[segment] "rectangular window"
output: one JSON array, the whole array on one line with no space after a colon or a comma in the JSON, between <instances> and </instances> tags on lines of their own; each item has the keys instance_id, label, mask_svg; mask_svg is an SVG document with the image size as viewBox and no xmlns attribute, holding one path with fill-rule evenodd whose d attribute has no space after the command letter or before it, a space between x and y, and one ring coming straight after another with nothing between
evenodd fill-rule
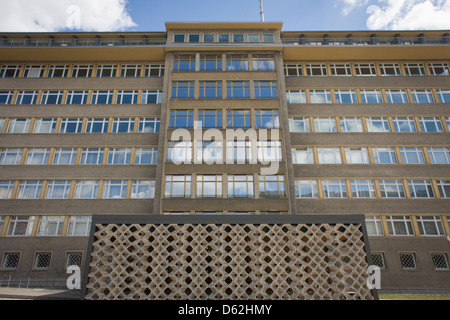
<instances>
[{"instance_id":1,"label":"rectangular window","mask_svg":"<svg viewBox=\"0 0 450 320\"><path fill-rule=\"evenodd\" d=\"M55 152L52 165L71 165L75 164L76 157L77 153L77 148L55 148Z\"/></svg>"},{"instance_id":2,"label":"rectangular window","mask_svg":"<svg viewBox=\"0 0 450 320\"><path fill-rule=\"evenodd\" d=\"M86 129L86 133L107 133L108 129L109 119L107 118L88 118L87 121Z\"/></svg>"},{"instance_id":3,"label":"rectangular window","mask_svg":"<svg viewBox=\"0 0 450 320\"><path fill-rule=\"evenodd\" d=\"M340 148L324 148L321 147L317 148L319 164L341 164L342 162L340 150Z\"/></svg>"},{"instance_id":4,"label":"rectangular window","mask_svg":"<svg viewBox=\"0 0 450 320\"><path fill-rule=\"evenodd\" d=\"M440 117L419 117L419 121L422 132L443 132L443 128Z\"/></svg>"},{"instance_id":5,"label":"rectangular window","mask_svg":"<svg viewBox=\"0 0 450 320\"><path fill-rule=\"evenodd\" d=\"M295 117L293 118L289 118L289 131L292 132L310 132L310 125L309 118L307 117Z\"/></svg>"},{"instance_id":6,"label":"rectangular window","mask_svg":"<svg viewBox=\"0 0 450 320\"><path fill-rule=\"evenodd\" d=\"M227 111L227 128L250 128L251 124L250 117L250 111L238 110L231 110Z\"/></svg>"},{"instance_id":7,"label":"rectangular window","mask_svg":"<svg viewBox=\"0 0 450 320\"><path fill-rule=\"evenodd\" d=\"M199 141L197 147L197 162L204 162L207 164L212 164L214 163L219 164L223 164L223 141Z\"/></svg>"},{"instance_id":8,"label":"rectangular window","mask_svg":"<svg viewBox=\"0 0 450 320\"><path fill-rule=\"evenodd\" d=\"M384 232L382 223L381 216L366 216L365 219L367 232L369 236L384 236Z\"/></svg>"},{"instance_id":9,"label":"rectangular window","mask_svg":"<svg viewBox=\"0 0 450 320\"><path fill-rule=\"evenodd\" d=\"M399 256L403 271L404 270L417 270L417 266L416 257L414 253L400 253Z\"/></svg>"},{"instance_id":10,"label":"rectangular window","mask_svg":"<svg viewBox=\"0 0 450 320\"><path fill-rule=\"evenodd\" d=\"M408 185L411 197L412 198L434 198L434 194L432 186L430 180L407 180Z\"/></svg>"},{"instance_id":11,"label":"rectangular window","mask_svg":"<svg viewBox=\"0 0 450 320\"><path fill-rule=\"evenodd\" d=\"M295 192L296 198L319 198L318 185L316 180L295 180Z\"/></svg>"},{"instance_id":12,"label":"rectangular window","mask_svg":"<svg viewBox=\"0 0 450 320\"><path fill-rule=\"evenodd\" d=\"M138 100L138 90L118 90L117 94L116 103L117 104L136 104Z\"/></svg>"},{"instance_id":13,"label":"rectangular window","mask_svg":"<svg viewBox=\"0 0 450 320\"><path fill-rule=\"evenodd\" d=\"M72 77L75 78L79 78L77 77L84 78L88 78L92 76L93 65L74 65L72 71Z\"/></svg>"},{"instance_id":14,"label":"rectangular window","mask_svg":"<svg viewBox=\"0 0 450 320\"><path fill-rule=\"evenodd\" d=\"M346 160L347 164L369 164L369 157L368 153L367 148L361 147L358 147L354 148L345 148L345 150Z\"/></svg>"},{"instance_id":15,"label":"rectangular window","mask_svg":"<svg viewBox=\"0 0 450 320\"><path fill-rule=\"evenodd\" d=\"M51 257L51 253L47 252L37 252L35 256L34 269L47 270L50 268Z\"/></svg>"},{"instance_id":16,"label":"rectangular window","mask_svg":"<svg viewBox=\"0 0 450 320\"><path fill-rule=\"evenodd\" d=\"M62 90L58 91L52 91L44 90L41 99L41 104L60 104L62 100L63 94L64 93Z\"/></svg>"},{"instance_id":17,"label":"rectangular window","mask_svg":"<svg viewBox=\"0 0 450 320\"><path fill-rule=\"evenodd\" d=\"M70 190L71 182L70 180L49 180L48 182L45 199L68 199Z\"/></svg>"},{"instance_id":18,"label":"rectangular window","mask_svg":"<svg viewBox=\"0 0 450 320\"><path fill-rule=\"evenodd\" d=\"M404 68L406 76L426 76L426 73L424 65L421 63L405 63L404 66Z\"/></svg>"},{"instance_id":19,"label":"rectangular window","mask_svg":"<svg viewBox=\"0 0 450 320\"><path fill-rule=\"evenodd\" d=\"M78 180L76 182L74 195L74 199L95 199L98 197L99 185L99 181L97 180Z\"/></svg>"},{"instance_id":20,"label":"rectangular window","mask_svg":"<svg viewBox=\"0 0 450 320\"><path fill-rule=\"evenodd\" d=\"M173 70L176 71L195 71L195 67L196 57L195 55L176 55L174 58L174 66Z\"/></svg>"},{"instance_id":21,"label":"rectangular window","mask_svg":"<svg viewBox=\"0 0 450 320\"><path fill-rule=\"evenodd\" d=\"M131 154L131 148L109 148L107 164L123 165L130 164Z\"/></svg>"},{"instance_id":22,"label":"rectangular window","mask_svg":"<svg viewBox=\"0 0 450 320\"><path fill-rule=\"evenodd\" d=\"M104 183L102 197L104 199L124 199L126 198L127 186L127 180L105 180Z\"/></svg>"},{"instance_id":23,"label":"rectangular window","mask_svg":"<svg viewBox=\"0 0 450 320\"><path fill-rule=\"evenodd\" d=\"M66 269L71 266L77 266L81 268L82 260L82 252L69 252L67 253L66 262Z\"/></svg>"},{"instance_id":24,"label":"rectangular window","mask_svg":"<svg viewBox=\"0 0 450 320\"><path fill-rule=\"evenodd\" d=\"M191 43L196 43L200 42L200 38L199 34L189 34L188 37L188 41Z\"/></svg>"},{"instance_id":25,"label":"rectangular window","mask_svg":"<svg viewBox=\"0 0 450 320\"><path fill-rule=\"evenodd\" d=\"M409 103L409 101L408 96L406 90L392 90L388 89L390 90L385 90L386 95L388 104L389 103L404 103L402 104Z\"/></svg>"},{"instance_id":26,"label":"rectangular window","mask_svg":"<svg viewBox=\"0 0 450 320\"><path fill-rule=\"evenodd\" d=\"M123 77L140 77L141 69L141 65L131 64L132 65L124 64L126 65L121 65L121 69L120 76Z\"/></svg>"},{"instance_id":27,"label":"rectangular window","mask_svg":"<svg viewBox=\"0 0 450 320\"><path fill-rule=\"evenodd\" d=\"M222 175L197 175L197 181L196 188L197 192L196 197L201 198L218 198L222 197Z\"/></svg>"},{"instance_id":28,"label":"rectangular window","mask_svg":"<svg viewBox=\"0 0 450 320\"><path fill-rule=\"evenodd\" d=\"M285 75L286 77L297 76L295 77L303 76L303 69L302 64L287 64L285 65L284 66Z\"/></svg>"},{"instance_id":29,"label":"rectangular window","mask_svg":"<svg viewBox=\"0 0 450 320\"><path fill-rule=\"evenodd\" d=\"M3 262L3 269L8 270L14 270L18 269L20 258L20 253L10 252L5 252Z\"/></svg>"},{"instance_id":30,"label":"rectangular window","mask_svg":"<svg viewBox=\"0 0 450 320\"><path fill-rule=\"evenodd\" d=\"M248 71L249 68L248 55L227 55L226 60L226 70L229 71Z\"/></svg>"},{"instance_id":31,"label":"rectangular window","mask_svg":"<svg viewBox=\"0 0 450 320\"><path fill-rule=\"evenodd\" d=\"M418 225L420 233L423 236L446 236L445 232L441 218L442 217L436 216L416 216L416 218Z\"/></svg>"},{"instance_id":32,"label":"rectangular window","mask_svg":"<svg viewBox=\"0 0 450 320\"><path fill-rule=\"evenodd\" d=\"M98 64L97 69L96 77L115 77L116 75L116 73L117 65L99 65Z\"/></svg>"},{"instance_id":33,"label":"rectangular window","mask_svg":"<svg viewBox=\"0 0 450 320\"><path fill-rule=\"evenodd\" d=\"M355 64L355 69L357 77L358 76L376 76L377 74L375 64Z\"/></svg>"},{"instance_id":34,"label":"rectangular window","mask_svg":"<svg viewBox=\"0 0 450 320\"><path fill-rule=\"evenodd\" d=\"M189 198L191 195L191 175L167 175L165 178L165 197L168 198L185 198L183 197Z\"/></svg>"},{"instance_id":35,"label":"rectangular window","mask_svg":"<svg viewBox=\"0 0 450 320\"><path fill-rule=\"evenodd\" d=\"M351 190L353 198L376 198L375 186L373 180L350 180Z\"/></svg>"},{"instance_id":36,"label":"rectangular window","mask_svg":"<svg viewBox=\"0 0 450 320\"><path fill-rule=\"evenodd\" d=\"M135 122L135 118L114 118L113 120L112 133L133 133L134 129Z\"/></svg>"},{"instance_id":37,"label":"rectangular window","mask_svg":"<svg viewBox=\"0 0 450 320\"><path fill-rule=\"evenodd\" d=\"M162 90L144 90L142 93L141 103L144 104L162 104L163 95Z\"/></svg>"},{"instance_id":38,"label":"rectangular window","mask_svg":"<svg viewBox=\"0 0 450 320\"><path fill-rule=\"evenodd\" d=\"M23 77L26 78L39 78L43 77L44 69L45 71L45 66L43 65L27 65L25 68L25 69Z\"/></svg>"},{"instance_id":39,"label":"rectangular window","mask_svg":"<svg viewBox=\"0 0 450 320\"><path fill-rule=\"evenodd\" d=\"M19 165L22 157L23 149L24 148L2 148L0 154L0 165Z\"/></svg>"},{"instance_id":40,"label":"rectangular window","mask_svg":"<svg viewBox=\"0 0 450 320\"><path fill-rule=\"evenodd\" d=\"M155 181L153 180L133 180L132 183L131 198L134 199L152 199L154 198L155 190Z\"/></svg>"},{"instance_id":41,"label":"rectangular window","mask_svg":"<svg viewBox=\"0 0 450 320\"><path fill-rule=\"evenodd\" d=\"M21 69L21 66L19 65L1 65L0 70L0 78L17 78Z\"/></svg>"},{"instance_id":42,"label":"rectangular window","mask_svg":"<svg viewBox=\"0 0 450 320\"><path fill-rule=\"evenodd\" d=\"M88 90L69 90L67 96L66 100L66 104L85 104L87 103L88 95Z\"/></svg>"},{"instance_id":43,"label":"rectangular window","mask_svg":"<svg viewBox=\"0 0 450 320\"><path fill-rule=\"evenodd\" d=\"M91 101L91 104L110 104L112 103L113 95L113 90L93 90Z\"/></svg>"},{"instance_id":44,"label":"rectangular window","mask_svg":"<svg viewBox=\"0 0 450 320\"><path fill-rule=\"evenodd\" d=\"M35 220L35 216L11 216L7 232L7 236L30 236L32 233L33 228Z\"/></svg>"},{"instance_id":45,"label":"rectangular window","mask_svg":"<svg viewBox=\"0 0 450 320\"><path fill-rule=\"evenodd\" d=\"M436 181L440 195L441 198L450 198L450 180L436 180Z\"/></svg>"},{"instance_id":46,"label":"rectangular window","mask_svg":"<svg viewBox=\"0 0 450 320\"><path fill-rule=\"evenodd\" d=\"M13 95L13 91L0 91L0 105L4 105L12 103L11 102L11 100Z\"/></svg>"},{"instance_id":47,"label":"rectangular window","mask_svg":"<svg viewBox=\"0 0 450 320\"><path fill-rule=\"evenodd\" d=\"M255 111L256 121L256 128L261 128L268 129L279 128L279 120L278 111L274 110L257 110Z\"/></svg>"},{"instance_id":48,"label":"rectangular window","mask_svg":"<svg viewBox=\"0 0 450 320\"><path fill-rule=\"evenodd\" d=\"M140 118L139 121L138 128L138 132L141 133L158 133L160 129L160 118Z\"/></svg>"},{"instance_id":49,"label":"rectangular window","mask_svg":"<svg viewBox=\"0 0 450 320\"><path fill-rule=\"evenodd\" d=\"M293 164L315 164L314 159L313 148L311 147L297 147L291 149L292 154L292 158Z\"/></svg>"},{"instance_id":50,"label":"rectangular window","mask_svg":"<svg viewBox=\"0 0 450 320\"><path fill-rule=\"evenodd\" d=\"M322 187L324 194L324 198L347 198L347 192L345 180L322 180Z\"/></svg>"},{"instance_id":51,"label":"rectangular window","mask_svg":"<svg viewBox=\"0 0 450 320\"><path fill-rule=\"evenodd\" d=\"M200 57L200 71L221 71L222 69L222 55L209 55L201 54Z\"/></svg>"},{"instance_id":52,"label":"rectangular window","mask_svg":"<svg viewBox=\"0 0 450 320\"><path fill-rule=\"evenodd\" d=\"M64 222L64 216L41 216L39 220L39 224L37 232L37 236L61 236Z\"/></svg>"},{"instance_id":53,"label":"rectangular window","mask_svg":"<svg viewBox=\"0 0 450 320\"><path fill-rule=\"evenodd\" d=\"M35 180L29 180L25 181L20 181L19 188L17 196L18 199L39 199L41 194L43 183L43 181Z\"/></svg>"},{"instance_id":54,"label":"rectangular window","mask_svg":"<svg viewBox=\"0 0 450 320\"><path fill-rule=\"evenodd\" d=\"M274 71L275 69L275 65L274 56L270 55L254 55L252 59L253 71Z\"/></svg>"},{"instance_id":55,"label":"rectangular window","mask_svg":"<svg viewBox=\"0 0 450 320\"><path fill-rule=\"evenodd\" d=\"M340 117L340 122L341 132L363 132L363 126L362 121L360 117Z\"/></svg>"},{"instance_id":56,"label":"rectangular window","mask_svg":"<svg viewBox=\"0 0 450 320\"><path fill-rule=\"evenodd\" d=\"M390 132L390 130L388 121L387 117L367 117L366 120L368 131L369 132Z\"/></svg>"},{"instance_id":57,"label":"rectangular window","mask_svg":"<svg viewBox=\"0 0 450 320\"><path fill-rule=\"evenodd\" d=\"M254 81L254 90L255 98L258 99L264 99L277 98L277 83L273 81Z\"/></svg>"},{"instance_id":58,"label":"rectangular window","mask_svg":"<svg viewBox=\"0 0 450 320\"><path fill-rule=\"evenodd\" d=\"M285 197L285 190L284 175L266 175L264 176L259 176L259 196L262 198L267 197L265 198L278 197Z\"/></svg>"},{"instance_id":59,"label":"rectangular window","mask_svg":"<svg viewBox=\"0 0 450 320\"><path fill-rule=\"evenodd\" d=\"M193 128L193 119L194 111L192 110L174 110L170 112L170 121L169 128Z\"/></svg>"},{"instance_id":60,"label":"rectangular window","mask_svg":"<svg viewBox=\"0 0 450 320\"><path fill-rule=\"evenodd\" d=\"M104 148L83 148L82 151L80 164L83 165L93 165L102 164L103 160Z\"/></svg>"},{"instance_id":61,"label":"rectangular window","mask_svg":"<svg viewBox=\"0 0 450 320\"><path fill-rule=\"evenodd\" d=\"M422 149L421 147L400 147L399 149L403 164L424 164L425 160Z\"/></svg>"},{"instance_id":62,"label":"rectangular window","mask_svg":"<svg viewBox=\"0 0 450 320\"><path fill-rule=\"evenodd\" d=\"M7 128L7 133L28 133L31 121L31 119L11 118L9 121L8 130Z\"/></svg>"},{"instance_id":63,"label":"rectangular window","mask_svg":"<svg viewBox=\"0 0 450 320\"><path fill-rule=\"evenodd\" d=\"M258 161L262 163L266 163L275 161L279 162L282 161L282 157L281 142L279 141L258 141L257 143Z\"/></svg>"},{"instance_id":64,"label":"rectangular window","mask_svg":"<svg viewBox=\"0 0 450 320\"><path fill-rule=\"evenodd\" d=\"M253 158L252 151L252 146L251 141L227 141L226 144L227 149L226 152L226 157L227 163L242 164L247 163L251 163L257 160Z\"/></svg>"},{"instance_id":65,"label":"rectangular window","mask_svg":"<svg viewBox=\"0 0 450 320\"><path fill-rule=\"evenodd\" d=\"M11 180L9 181L0 181L0 199L11 199L14 186L15 182ZM0 230L1 232L1 228Z\"/></svg>"},{"instance_id":66,"label":"rectangular window","mask_svg":"<svg viewBox=\"0 0 450 320\"><path fill-rule=\"evenodd\" d=\"M330 64L331 71L331 75L334 76L351 76L352 74L351 68L350 64Z\"/></svg>"},{"instance_id":67,"label":"rectangular window","mask_svg":"<svg viewBox=\"0 0 450 320\"><path fill-rule=\"evenodd\" d=\"M69 66L65 65L50 65L48 70L48 74L47 77L52 78L63 78L67 77Z\"/></svg>"},{"instance_id":68,"label":"rectangular window","mask_svg":"<svg viewBox=\"0 0 450 320\"><path fill-rule=\"evenodd\" d=\"M314 126L315 132L337 132L337 128L335 118L333 117L315 117L314 120Z\"/></svg>"},{"instance_id":69,"label":"rectangular window","mask_svg":"<svg viewBox=\"0 0 450 320\"><path fill-rule=\"evenodd\" d=\"M426 90L411 90L411 93L413 100L414 103L435 103L434 98L431 90L424 89Z\"/></svg>"},{"instance_id":70,"label":"rectangular window","mask_svg":"<svg viewBox=\"0 0 450 320\"><path fill-rule=\"evenodd\" d=\"M221 99L222 97L222 81L200 81L199 86L199 99Z\"/></svg>"},{"instance_id":71,"label":"rectangular window","mask_svg":"<svg viewBox=\"0 0 450 320\"><path fill-rule=\"evenodd\" d=\"M411 217L407 216L386 216L386 218L388 225L389 230L389 234L395 236L410 236L414 235L414 232L412 224Z\"/></svg>"},{"instance_id":72,"label":"rectangular window","mask_svg":"<svg viewBox=\"0 0 450 320\"><path fill-rule=\"evenodd\" d=\"M248 34L248 42L255 43L260 42L259 38L259 34Z\"/></svg>"},{"instance_id":73,"label":"rectangular window","mask_svg":"<svg viewBox=\"0 0 450 320\"><path fill-rule=\"evenodd\" d=\"M71 216L69 222L67 234L67 236L88 236L91 228L91 217L89 216Z\"/></svg>"},{"instance_id":74,"label":"rectangular window","mask_svg":"<svg viewBox=\"0 0 450 320\"><path fill-rule=\"evenodd\" d=\"M149 65L145 65L144 76L145 77L164 77L164 73L165 65L163 64L147 64Z\"/></svg>"},{"instance_id":75,"label":"rectangular window","mask_svg":"<svg viewBox=\"0 0 450 320\"><path fill-rule=\"evenodd\" d=\"M397 158L395 153L395 149L392 147L372 147L372 151L374 159L375 164L397 164Z\"/></svg>"},{"instance_id":76,"label":"rectangular window","mask_svg":"<svg viewBox=\"0 0 450 320\"><path fill-rule=\"evenodd\" d=\"M27 154L25 164L28 165L47 165L50 153L50 148L29 148Z\"/></svg>"},{"instance_id":77,"label":"rectangular window","mask_svg":"<svg viewBox=\"0 0 450 320\"><path fill-rule=\"evenodd\" d=\"M172 98L189 99L193 99L194 97L194 82L192 81L190 82L173 82L172 85Z\"/></svg>"},{"instance_id":78,"label":"rectangular window","mask_svg":"<svg viewBox=\"0 0 450 320\"><path fill-rule=\"evenodd\" d=\"M203 42L206 43L211 43L215 42L215 35L213 34L204 34L203 37Z\"/></svg>"},{"instance_id":79,"label":"rectangular window","mask_svg":"<svg viewBox=\"0 0 450 320\"><path fill-rule=\"evenodd\" d=\"M397 132L415 132L417 131L413 117L392 117L392 119L394 126L394 131Z\"/></svg>"},{"instance_id":80,"label":"rectangular window","mask_svg":"<svg viewBox=\"0 0 450 320\"><path fill-rule=\"evenodd\" d=\"M379 180L380 189L382 198L405 198L405 194L403 186L402 180Z\"/></svg>"},{"instance_id":81,"label":"rectangular window","mask_svg":"<svg viewBox=\"0 0 450 320\"><path fill-rule=\"evenodd\" d=\"M227 175L228 187L228 197L254 197L253 184L253 175Z\"/></svg>"},{"instance_id":82,"label":"rectangular window","mask_svg":"<svg viewBox=\"0 0 450 320\"><path fill-rule=\"evenodd\" d=\"M199 109L198 114L199 127L202 128L208 129L209 128L222 128L222 111L220 110L200 110Z\"/></svg>"},{"instance_id":83,"label":"rectangular window","mask_svg":"<svg viewBox=\"0 0 450 320\"><path fill-rule=\"evenodd\" d=\"M227 81L227 98L230 99L240 99L249 98L249 82L247 81Z\"/></svg>"},{"instance_id":84,"label":"rectangular window","mask_svg":"<svg viewBox=\"0 0 450 320\"><path fill-rule=\"evenodd\" d=\"M381 90L360 90L361 99L362 103L375 103L380 104L378 103L383 103L383 99L382 97Z\"/></svg>"},{"instance_id":85,"label":"rectangular window","mask_svg":"<svg viewBox=\"0 0 450 320\"><path fill-rule=\"evenodd\" d=\"M435 91L437 91L438 98L440 103L450 103L450 90L442 90L440 89Z\"/></svg>"},{"instance_id":86,"label":"rectangular window","mask_svg":"<svg viewBox=\"0 0 450 320\"><path fill-rule=\"evenodd\" d=\"M379 65L381 73L381 76L402 76L401 70L400 68L400 64L396 63L380 63Z\"/></svg>"},{"instance_id":87,"label":"rectangular window","mask_svg":"<svg viewBox=\"0 0 450 320\"><path fill-rule=\"evenodd\" d=\"M432 164L450 164L450 149L446 147L428 147L427 150Z\"/></svg>"},{"instance_id":88,"label":"rectangular window","mask_svg":"<svg viewBox=\"0 0 450 320\"><path fill-rule=\"evenodd\" d=\"M16 100L16 104L23 105L35 104L36 103L39 92L38 90L30 91L25 91L19 90L17 96Z\"/></svg>"},{"instance_id":89,"label":"rectangular window","mask_svg":"<svg viewBox=\"0 0 450 320\"><path fill-rule=\"evenodd\" d=\"M288 104L292 104L307 103L306 96L306 94L304 90L287 90L286 93L287 102Z\"/></svg>"},{"instance_id":90,"label":"rectangular window","mask_svg":"<svg viewBox=\"0 0 450 320\"><path fill-rule=\"evenodd\" d=\"M173 42L176 43L184 43L185 41L185 35L183 34L174 34L174 38Z\"/></svg>"},{"instance_id":91,"label":"rectangular window","mask_svg":"<svg viewBox=\"0 0 450 320\"><path fill-rule=\"evenodd\" d=\"M431 255L435 271L448 271L450 270L449 265L447 253L432 253Z\"/></svg>"},{"instance_id":92,"label":"rectangular window","mask_svg":"<svg viewBox=\"0 0 450 320\"><path fill-rule=\"evenodd\" d=\"M355 90L335 90L336 103L345 104L349 104L358 103Z\"/></svg>"},{"instance_id":93,"label":"rectangular window","mask_svg":"<svg viewBox=\"0 0 450 320\"><path fill-rule=\"evenodd\" d=\"M244 35L242 34L233 34L233 42L236 43L243 43L244 41Z\"/></svg>"},{"instance_id":94,"label":"rectangular window","mask_svg":"<svg viewBox=\"0 0 450 320\"><path fill-rule=\"evenodd\" d=\"M310 99L311 103L318 104L327 104L332 103L332 100L330 90L311 90L309 91L310 95Z\"/></svg>"},{"instance_id":95,"label":"rectangular window","mask_svg":"<svg viewBox=\"0 0 450 320\"><path fill-rule=\"evenodd\" d=\"M134 164L142 164L140 165L149 164L157 164L158 152L158 148L136 148L135 151L135 155Z\"/></svg>"},{"instance_id":96,"label":"rectangular window","mask_svg":"<svg viewBox=\"0 0 450 320\"><path fill-rule=\"evenodd\" d=\"M81 133L83 118L62 118L59 132L62 133Z\"/></svg>"},{"instance_id":97,"label":"rectangular window","mask_svg":"<svg viewBox=\"0 0 450 320\"><path fill-rule=\"evenodd\" d=\"M306 64L306 75L309 76L327 76L327 69L326 64Z\"/></svg>"},{"instance_id":98,"label":"rectangular window","mask_svg":"<svg viewBox=\"0 0 450 320\"><path fill-rule=\"evenodd\" d=\"M219 34L219 43L229 43L230 41L230 39L229 34Z\"/></svg>"},{"instance_id":99,"label":"rectangular window","mask_svg":"<svg viewBox=\"0 0 450 320\"><path fill-rule=\"evenodd\" d=\"M431 75L434 76L450 76L450 71L449 64L447 63L429 63L428 65L430 72Z\"/></svg>"}]
</instances>

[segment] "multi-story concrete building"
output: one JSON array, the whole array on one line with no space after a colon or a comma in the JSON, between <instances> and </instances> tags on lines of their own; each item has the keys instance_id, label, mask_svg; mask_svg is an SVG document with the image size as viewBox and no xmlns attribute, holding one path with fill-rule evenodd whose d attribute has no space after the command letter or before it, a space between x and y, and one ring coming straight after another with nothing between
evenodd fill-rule
<instances>
[{"instance_id":1,"label":"multi-story concrete building","mask_svg":"<svg viewBox=\"0 0 450 320\"><path fill-rule=\"evenodd\" d=\"M316 32L282 31L282 23L166 23L166 32L98 33L0 34L0 279L67 279L66 266L85 264L92 215L365 215L373 262L381 268L382 291L449 292L450 131L450 38L447 31L369 32ZM255 129L257 141L241 136L228 141L205 135L206 129L218 129L209 133L226 137L226 129ZM277 171L265 176L261 171L275 163ZM191 134L192 140L180 142L179 132ZM261 140L262 129L266 129L271 139Z\"/></svg>"}]
</instances>

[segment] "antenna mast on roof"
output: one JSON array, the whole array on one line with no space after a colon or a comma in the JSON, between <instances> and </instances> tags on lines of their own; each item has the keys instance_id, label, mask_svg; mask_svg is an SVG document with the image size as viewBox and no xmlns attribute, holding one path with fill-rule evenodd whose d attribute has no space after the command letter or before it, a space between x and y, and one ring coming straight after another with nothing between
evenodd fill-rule
<instances>
[{"instance_id":1,"label":"antenna mast on roof","mask_svg":"<svg viewBox=\"0 0 450 320\"><path fill-rule=\"evenodd\" d=\"M260 4L260 10L261 22L264 22L264 16L263 5L263 1L261 0L259 0Z\"/></svg>"}]
</instances>

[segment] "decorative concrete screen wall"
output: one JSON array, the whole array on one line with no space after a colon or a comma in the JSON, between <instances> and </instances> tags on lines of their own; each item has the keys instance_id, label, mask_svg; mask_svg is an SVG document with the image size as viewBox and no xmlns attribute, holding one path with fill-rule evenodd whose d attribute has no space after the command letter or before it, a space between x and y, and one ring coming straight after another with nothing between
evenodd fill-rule
<instances>
[{"instance_id":1,"label":"decorative concrete screen wall","mask_svg":"<svg viewBox=\"0 0 450 320\"><path fill-rule=\"evenodd\" d=\"M366 286L368 276L367 269L371 263L363 216L278 216L93 216L91 236L82 289L85 299L190 299L271 299L376 299L378 295Z\"/></svg>"}]
</instances>

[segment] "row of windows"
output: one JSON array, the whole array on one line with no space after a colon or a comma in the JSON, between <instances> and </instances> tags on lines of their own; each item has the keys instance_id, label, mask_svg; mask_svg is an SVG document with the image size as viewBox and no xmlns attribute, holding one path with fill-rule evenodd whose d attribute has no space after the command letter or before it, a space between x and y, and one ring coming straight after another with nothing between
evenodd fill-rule
<instances>
[{"instance_id":1,"label":"row of windows","mask_svg":"<svg viewBox=\"0 0 450 320\"><path fill-rule=\"evenodd\" d=\"M247 198L253 198L257 195L262 198L269 197L285 197L284 175L262 176L255 177L252 175L229 175L225 178L221 175L196 175L193 182L191 175L165 175L165 189L164 194L166 198L188 198L192 197L203 198L220 198L224 197Z\"/></svg>"},{"instance_id":2,"label":"row of windows","mask_svg":"<svg viewBox=\"0 0 450 320\"><path fill-rule=\"evenodd\" d=\"M7 105L7 104L26 105L40 104L44 105L65 104L72 105L95 104L162 104L162 90L10 90L8 91L0 91L0 104Z\"/></svg>"},{"instance_id":3,"label":"row of windows","mask_svg":"<svg viewBox=\"0 0 450 320\"><path fill-rule=\"evenodd\" d=\"M295 192L296 198L329 199L389 199L428 199L433 198L450 199L450 180L418 179L337 179L330 180L324 179L312 179L308 180L305 179L301 180L295 180Z\"/></svg>"},{"instance_id":4,"label":"row of windows","mask_svg":"<svg viewBox=\"0 0 450 320\"><path fill-rule=\"evenodd\" d=\"M415 271L420 269L417 257L415 252L406 251L398 252L398 256L399 260L402 270L407 271ZM434 270L439 271L450 271L448 256L446 252L430 252L430 256L431 260ZM388 269L388 265L386 261L385 256L383 252L373 252L371 256L374 264L384 270Z\"/></svg>"},{"instance_id":5,"label":"row of windows","mask_svg":"<svg viewBox=\"0 0 450 320\"><path fill-rule=\"evenodd\" d=\"M204 110L171 110L170 113L169 128L177 128L194 129L194 123L197 122L197 128L219 128L249 128L254 127L258 129L272 129L280 127L279 117L279 113L277 110L265 109L252 109L251 108L244 110L216 110L212 109ZM254 119L254 124L251 123Z\"/></svg>"},{"instance_id":6,"label":"row of windows","mask_svg":"<svg viewBox=\"0 0 450 320\"><path fill-rule=\"evenodd\" d=\"M0 118L0 133L22 134L27 133L37 133L41 134L46 133L136 133L158 133L160 129L160 118L143 118L127 117L125 118Z\"/></svg>"},{"instance_id":7,"label":"row of windows","mask_svg":"<svg viewBox=\"0 0 450 320\"><path fill-rule=\"evenodd\" d=\"M367 231L369 236L412 236L416 235L425 236L446 236L443 220L447 217L428 215L423 216L417 215L410 216L398 215L367 215L365 219Z\"/></svg>"},{"instance_id":8,"label":"row of windows","mask_svg":"<svg viewBox=\"0 0 450 320\"><path fill-rule=\"evenodd\" d=\"M178 71L254 71L275 71L275 60L273 55L255 55L243 54L239 55L235 54L193 54L189 55L174 55L173 71Z\"/></svg>"},{"instance_id":9,"label":"row of windows","mask_svg":"<svg viewBox=\"0 0 450 320\"><path fill-rule=\"evenodd\" d=\"M101 77L164 77L164 64L136 64L56 64L46 65L42 64L32 65L22 65L18 64L14 65L0 65L0 78L64 78L69 77L78 78Z\"/></svg>"},{"instance_id":10,"label":"row of windows","mask_svg":"<svg viewBox=\"0 0 450 320\"><path fill-rule=\"evenodd\" d=\"M386 147L382 146L372 147L320 147L304 146L291 148L292 154L292 160L293 164L450 164L450 148L446 147Z\"/></svg>"},{"instance_id":11,"label":"row of windows","mask_svg":"<svg viewBox=\"0 0 450 320\"><path fill-rule=\"evenodd\" d=\"M42 271L49 270L53 260L53 252L38 251L34 253L33 264L31 270ZM21 252L13 252L9 251L4 253L2 263L2 269L11 271L12 270L18 270L21 258ZM65 270L70 266L76 266L81 267L82 260L83 256L83 252L79 251L67 251L65 257Z\"/></svg>"},{"instance_id":12,"label":"row of windows","mask_svg":"<svg viewBox=\"0 0 450 320\"><path fill-rule=\"evenodd\" d=\"M330 104L334 103L341 104L352 104L361 103L365 104L370 103L374 104L393 103L397 104L416 103L436 103L437 101L441 103L450 103L450 90L420 89L333 89L309 89L305 90L286 90L287 104L304 104L308 103L317 104Z\"/></svg>"},{"instance_id":13,"label":"row of windows","mask_svg":"<svg viewBox=\"0 0 450 320\"><path fill-rule=\"evenodd\" d=\"M277 85L276 81L259 81L255 80L251 81L201 81L176 81L172 82L172 98L185 99L268 99L277 98ZM221 90L223 86L226 90ZM198 90L196 94L196 85Z\"/></svg>"},{"instance_id":14,"label":"row of windows","mask_svg":"<svg viewBox=\"0 0 450 320\"><path fill-rule=\"evenodd\" d=\"M284 65L285 76L450 76L450 71L449 64L445 62L423 62L405 63L401 62L379 63L338 63L288 63Z\"/></svg>"},{"instance_id":15,"label":"row of windows","mask_svg":"<svg viewBox=\"0 0 450 320\"><path fill-rule=\"evenodd\" d=\"M10 180L4 181L0 181L0 199L150 199L154 198L155 184L155 180L24 180L18 181Z\"/></svg>"},{"instance_id":16,"label":"row of windows","mask_svg":"<svg viewBox=\"0 0 450 320\"><path fill-rule=\"evenodd\" d=\"M157 164L158 148L113 147L115 148L109 148L2 148L0 152L0 165L93 165L102 164L119 165L130 165Z\"/></svg>"},{"instance_id":17,"label":"row of windows","mask_svg":"<svg viewBox=\"0 0 450 320\"><path fill-rule=\"evenodd\" d=\"M450 132L450 117L430 116L423 117L417 116L404 116L396 117L392 116L386 117L378 117L374 116L366 117L307 117L289 117L289 131L294 133L325 132L333 132L352 133L361 132L378 133L399 132L406 133L421 132L425 133L440 132Z\"/></svg>"},{"instance_id":18,"label":"row of windows","mask_svg":"<svg viewBox=\"0 0 450 320\"><path fill-rule=\"evenodd\" d=\"M266 43L274 43L274 35L270 33L228 33L222 32L220 33L175 33L173 36L173 42L176 43L186 43L184 42L193 43L257 43L261 42Z\"/></svg>"}]
</instances>

